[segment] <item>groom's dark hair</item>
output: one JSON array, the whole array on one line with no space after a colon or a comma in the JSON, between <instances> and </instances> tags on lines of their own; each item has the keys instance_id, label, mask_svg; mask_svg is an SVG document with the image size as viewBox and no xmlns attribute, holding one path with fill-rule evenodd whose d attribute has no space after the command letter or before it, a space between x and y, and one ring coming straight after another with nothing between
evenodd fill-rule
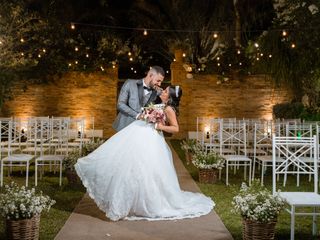
<instances>
[{"instance_id":1,"label":"groom's dark hair","mask_svg":"<svg viewBox=\"0 0 320 240\"><path fill-rule=\"evenodd\" d=\"M163 75L161 76L165 77L165 72L163 68L159 66L153 66L152 65L151 70L153 70L158 74Z\"/></svg>"}]
</instances>

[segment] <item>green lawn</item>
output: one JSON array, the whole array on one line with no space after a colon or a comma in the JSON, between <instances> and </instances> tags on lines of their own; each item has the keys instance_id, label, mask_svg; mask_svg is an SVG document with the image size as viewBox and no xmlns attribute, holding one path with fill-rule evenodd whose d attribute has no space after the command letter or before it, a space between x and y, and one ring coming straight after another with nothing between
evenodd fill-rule
<instances>
[{"instance_id":1,"label":"green lawn","mask_svg":"<svg viewBox=\"0 0 320 240\"><path fill-rule=\"evenodd\" d=\"M44 194L49 195L52 199L56 200L56 204L51 208L49 212L41 215L40 228L40 240L49 239L54 239L54 238L62 227L75 207L79 202L83 195L86 190L80 185L71 187L67 182L66 178L63 179L63 183L61 187L59 185L59 176L57 172L56 174L50 173L46 173L42 179L38 181L38 185L36 190L43 191ZM21 174L20 170L12 173L11 177L5 177L4 180L5 184L9 184L13 180L20 185L24 185L25 183L24 170ZM0 221L0 239L5 239L5 230L4 221ZM33 167L31 168L29 182L32 188L34 185Z\"/></svg>"},{"instance_id":2,"label":"green lawn","mask_svg":"<svg viewBox=\"0 0 320 240\"><path fill-rule=\"evenodd\" d=\"M225 172L222 173L222 181L214 184L202 184L198 182L198 170L192 165L186 165L184 153L181 149L179 140L171 140L172 145L187 169L198 185L203 193L212 198L216 204L215 210L222 220L227 228L235 239L242 239L242 224L240 216L236 215L231 212L232 207L231 202L234 195L236 195L243 180L243 176L239 170L235 176L229 171L230 186L225 186ZM299 240L318 239L320 237L312 237L312 217L298 216L296 217L295 232L295 239ZM290 217L287 212L283 211L279 217L276 227L276 239L290 239ZM301 179L300 188L305 191L312 191L313 186L313 182L309 182L307 177ZM287 185L285 190L293 191L297 189L296 184L296 178L289 175ZM272 186L272 179L270 167L266 173L265 182L266 187L271 190ZM282 185L282 179L280 179L279 184ZM316 226L320 229L320 223ZM256 172L258 175L258 170Z\"/></svg>"},{"instance_id":3,"label":"green lawn","mask_svg":"<svg viewBox=\"0 0 320 240\"><path fill-rule=\"evenodd\" d=\"M56 200L57 203L53 206L49 213L41 215L40 232L40 239L53 239L62 227L69 216L84 194L85 190L81 185L72 187L67 184L67 181L64 177L62 188L58 184L58 174L46 173L43 179L39 180L37 190L42 190L47 195ZM172 145L183 162L185 166L199 186L202 192L212 198L216 204L215 210L235 239L242 239L242 225L240 216L234 215L231 211L231 204L232 198L237 192L243 179L240 170L236 175L230 174L230 181L231 185L227 187L224 182L225 176L223 171L222 181L215 184L200 184L198 181L198 170L192 165L186 165L184 153L180 148L180 140L171 140ZM312 217L296 217L296 239L301 240L318 239L320 238L312 238ZM278 220L276 228L276 239L289 239L290 229L290 219L289 214L283 211ZM4 180L7 185L12 180L23 186L25 180L24 173L19 171L13 171L12 177L5 177ZM306 178L301 181L301 188L304 190L312 190L312 184ZM295 178L289 177L286 190L292 190L296 189L295 183ZM265 180L266 186L271 190L271 174L269 168ZM5 239L5 234L4 221L0 221L0 239ZM29 182L32 188L34 182L33 169L31 167ZM320 223L318 227L320 230Z\"/></svg>"}]
</instances>

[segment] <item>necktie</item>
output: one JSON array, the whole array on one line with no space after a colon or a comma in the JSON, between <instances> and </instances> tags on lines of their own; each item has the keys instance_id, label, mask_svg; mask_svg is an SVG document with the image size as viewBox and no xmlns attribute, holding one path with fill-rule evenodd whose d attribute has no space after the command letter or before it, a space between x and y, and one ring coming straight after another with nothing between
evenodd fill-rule
<instances>
[{"instance_id":1,"label":"necktie","mask_svg":"<svg viewBox=\"0 0 320 240\"><path fill-rule=\"evenodd\" d=\"M151 91L152 89L146 86L143 86L144 89L148 91Z\"/></svg>"}]
</instances>

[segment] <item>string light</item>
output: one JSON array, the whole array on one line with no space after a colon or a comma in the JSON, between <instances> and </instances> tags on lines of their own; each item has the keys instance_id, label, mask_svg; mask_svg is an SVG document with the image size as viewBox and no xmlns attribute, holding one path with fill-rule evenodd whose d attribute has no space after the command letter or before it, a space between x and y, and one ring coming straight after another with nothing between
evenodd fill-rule
<instances>
[{"instance_id":1,"label":"string light","mask_svg":"<svg viewBox=\"0 0 320 240\"><path fill-rule=\"evenodd\" d=\"M75 51L78 51L80 49L77 47L75 47Z\"/></svg>"},{"instance_id":2,"label":"string light","mask_svg":"<svg viewBox=\"0 0 320 240\"><path fill-rule=\"evenodd\" d=\"M261 59L258 57L255 59L258 61Z\"/></svg>"},{"instance_id":3,"label":"string light","mask_svg":"<svg viewBox=\"0 0 320 240\"><path fill-rule=\"evenodd\" d=\"M70 67L73 65L70 63L67 65Z\"/></svg>"},{"instance_id":4,"label":"string light","mask_svg":"<svg viewBox=\"0 0 320 240\"><path fill-rule=\"evenodd\" d=\"M237 50L237 54L241 54L241 51L239 50Z\"/></svg>"},{"instance_id":5,"label":"string light","mask_svg":"<svg viewBox=\"0 0 320 240\"><path fill-rule=\"evenodd\" d=\"M168 74L169 72L167 69L166 73Z\"/></svg>"},{"instance_id":6,"label":"string light","mask_svg":"<svg viewBox=\"0 0 320 240\"><path fill-rule=\"evenodd\" d=\"M133 58L131 57L128 59L131 61L133 61Z\"/></svg>"},{"instance_id":7,"label":"string light","mask_svg":"<svg viewBox=\"0 0 320 240\"><path fill-rule=\"evenodd\" d=\"M134 73L137 73L136 69L135 71L134 69Z\"/></svg>"},{"instance_id":8,"label":"string light","mask_svg":"<svg viewBox=\"0 0 320 240\"><path fill-rule=\"evenodd\" d=\"M46 53L46 49L41 50L45 53Z\"/></svg>"},{"instance_id":9,"label":"string light","mask_svg":"<svg viewBox=\"0 0 320 240\"><path fill-rule=\"evenodd\" d=\"M259 44L258 43L254 43L254 45L257 49L259 46Z\"/></svg>"},{"instance_id":10,"label":"string light","mask_svg":"<svg viewBox=\"0 0 320 240\"><path fill-rule=\"evenodd\" d=\"M89 58L89 54L86 54L86 57Z\"/></svg>"},{"instance_id":11,"label":"string light","mask_svg":"<svg viewBox=\"0 0 320 240\"><path fill-rule=\"evenodd\" d=\"M285 30L282 32L282 36L285 36L283 37L287 36L287 32Z\"/></svg>"},{"instance_id":12,"label":"string light","mask_svg":"<svg viewBox=\"0 0 320 240\"><path fill-rule=\"evenodd\" d=\"M293 42L291 45L291 48L295 48L296 46Z\"/></svg>"},{"instance_id":13,"label":"string light","mask_svg":"<svg viewBox=\"0 0 320 240\"><path fill-rule=\"evenodd\" d=\"M22 37L20 40L23 44L24 40Z\"/></svg>"},{"instance_id":14,"label":"string light","mask_svg":"<svg viewBox=\"0 0 320 240\"><path fill-rule=\"evenodd\" d=\"M76 59L75 64L78 64L78 61Z\"/></svg>"},{"instance_id":15,"label":"string light","mask_svg":"<svg viewBox=\"0 0 320 240\"><path fill-rule=\"evenodd\" d=\"M217 63L217 66L220 66L220 63Z\"/></svg>"},{"instance_id":16,"label":"string light","mask_svg":"<svg viewBox=\"0 0 320 240\"><path fill-rule=\"evenodd\" d=\"M269 58L272 58L272 56L273 55L269 54Z\"/></svg>"},{"instance_id":17,"label":"string light","mask_svg":"<svg viewBox=\"0 0 320 240\"><path fill-rule=\"evenodd\" d=\"M198 68L198 72L199 71L202 69Z\"/></svg>"},{"instance_id":18,"label":"string light","mask_svg":"<svg viewBox=\"0 0 320 240\"><path fill-rule=\"evenodd\" d=\"M4 42L0 41L0 45L4 44L2 43Z\"/></svg>"},{"instance_id":19,"label":"string light","mask_svg":"<svg viewBox=\"0 0 320 240\"><path fill-rule=\"evenodd\" d=\"M133 54L130 52L128 52L128 56L131 56Z\"/></svg>"},{"instance_id":20,"label":"string light","mask_svg":"<svg viewBox=\"0 0 320 240\"><path fill-rule=\"evenodd\" d=\"M220 59L220 57L217 57L218 62Z\"/></svg>"},{"instance_id":21,"label":"string light","mask_svg":"<svg viewBox=\"0 0 320 240\"><path fill-rule=\"evenodd\" d=\"M103 71L106 70L102 67L104 66L100 66L101 70Z\"/></svg>"},{"instance_id":22,"label":"string light","mask_svg":"<svg viewBox=\"0 0 320 240\"><path fill-rule=\"evenodd\" d=\"M41 58L41 56L42 55L38 54L38 58Z\"/></svg>"},{"instance_id":23,"label":"string light","mask_svg":"<svg viewBox=\"0 0 320 240\"><path fill-rule=\"evenodd\" d=\"M24 56L24 53L21 53L21 56Z\"/></svg>"},{"instance_id":24,"label":"string light","mask_svg":"<svg viewBox=\"0 0 320 240\"><path fill-rule=\"evenodd\" d=\"M184 57L186 57L186 54L184 53L181 55Z\"/></svg>"},{"instance_id":25,"label":"string light","mask_svg":"<svg viewBox=\"0 0 320 240\"><path fill-rule=\"evenodd\" d=\"M229 67L233 66L231 65L233 64L229 63Z\"/></svg>"},{"instance_id":26,"label":"string light","mask_svg":"<svg viewBox=\"0 0 320 240\"><path fill-rule=\"evenodd\" d=\"M145 29L144 28L143 35L145 36L149 35L148 34L147 30Z\"/></svg>"},{"instance_id":27,"label":"string light","mask_svg":"<svg viewBox=\"0 0 320 240\"><path fill-rule=\"evenodd\" d=\"M112 68L115 69L115 65L113 65Z\"/></svg>"},{"instance_id":28,"label":"string light","mask_svg":"<svg viewBox=\"0 0 320 240\"><path fill-rule=\"evenodd\" d=\"M132 72L134 69L132 66L131 68Z\"/></svg>"},{"instance_id":29,"label":"string light","mask_svg":"<svg viewBox=\"0 0 320 240\"><path fill-rule=\"evenodd\" d=\"M242 64L240 61L239 63L240 67Z\"/></svg>"},{"instance_id":30,"label":"string light","mask_svg":"<svg viewBox=\"0 0 320 240\"><path fill-rule=\"evenodd\" d=\"M264 54L262 53L260 54L261 58Z\"/></svg>"},{"instance_id":31,"label":"string light","mask_svg":"<svg viewBox=\"0 0 320 240\"><path fill-rule=\"evenodd\" d=\"M215 32L213 35L214 38L217 38L218 36L217 32L216 34Z\"/></svg>"},{"instance_id":32,"label":"string light","mask_svg":"<svg viewBox=\"0 0 320 240\"><path fill-rule=\"evenodd\" d=\"M71 29L74 30L75 28L75 26L72 22L71 24Z\"/></svg>"}]
</instances>

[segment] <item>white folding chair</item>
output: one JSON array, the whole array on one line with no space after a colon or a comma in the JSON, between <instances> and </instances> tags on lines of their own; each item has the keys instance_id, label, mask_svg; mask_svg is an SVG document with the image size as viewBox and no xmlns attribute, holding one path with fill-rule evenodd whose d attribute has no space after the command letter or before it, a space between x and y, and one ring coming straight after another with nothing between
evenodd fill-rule
<instances>
[{"instance_id":1,"label":"white folding chair","mask_svg":"<svg viewBox=\"0 0 320 240\"><path fill-rule=\"evenodd\" d=\"M29 170L30 163L34 156L29 154L13 154L11 151L11 143L16 142L15 135L14 134L9 134L8 139L8 146L9 152L8 150L8 155L1 160L1 164L0 177L1 177L0 181L0 185L3 186L3 177L4 167L11 167L9 168L16 167L20 167L25 166L26 168L26 186L28 186ZM13 133L14 129L12 120L9 123L9 133ZM1 141L1 134L0 136L0 143Z\"/></svg>"},{"instance_id":2,"label":"white folding chair","mask_svg":"<svg viewBox=\"0 0 320 240\"><path fill-rule=\"evenodd\" d=\"M40 137L41 141L40 142L40 156L35 159L35 186L37 186L38 180L38 171L39 167L42 167L41 175L39 176L42 176L44 169L45 166L50 166L50 171L52 166L54 167L58 167L59 169L59 184L61 187L62 183L62 163L65 157L66 156L61 154L59 155L55 154L51 154L50 152L45 149L44 145L46 146L50 146L50 142L49 145L47 145L47 143L48 137L41 134ZM62 119L61 119L54 121L53 122L51 118L51 124L55 123L55 124L54 128L59 130L59 132L54 132L55 134L56 135L60 137L60 139L58 143L63 141L62 137L64 136L67 140L68 132L68 121L67 123ZM49 140L53 139L52 135L51 137L50 135ZM46 128L44 123L41 126ZM46 131L41 131L39 132L43 133ZM60 124L60 126L58 126L58 121ZM51 134L53 134L53 131L51 131Z\"/></svg>"},{"instance_id":3,"label":"white folding chair","mask_svg":"<svg viewBox=\"0 0 320 240\"><path fill-rule=\"evenodd\" d=\"M303 215L308 216L313 216L313 227L312 231L314 236L316 233L316 216L320 215L320 213L316 213L316 208L320 206L320 196L318 193L318 169L317 146L317 140L316 136L312 137L281 137L273 136L273 193L276 193L277 188L276 185L276 175L281 174L285 175L290 174L312 174L314 181L314 190L311 192L280 192L280 196L285 199L290 208L285 209L291 216L291 224L290 239L294 240L295 222L295 216ZM313 212L296 212L297 208L307 208L313 208ZM284 160L279 164L276 159L280 154ZM305 160L305 156L312 160L312 164L307 163Z\"/></svg>"},{"instance_id":4,"label":"white folding chair","mask_svg":"<svg viewBox=\"0 0 320 240\"><path fill-rule=\"evenodd\" d=\"M220 135L219 139L220 145L220 154L226 161L226 185L229 185L229 167L231 166L235 168L235 169L241 166L245 167L244 168L244 179L246 179L247 166L249 168L249 176L248 181L250 186L251 182L251 166L252 160L246 156L246 127L245 123L230 123L226 124L221 120L220 127ZM223 151L226 147L237 148L237 154L232 154L226 155Z\"/></svg>"}]
</instances>

